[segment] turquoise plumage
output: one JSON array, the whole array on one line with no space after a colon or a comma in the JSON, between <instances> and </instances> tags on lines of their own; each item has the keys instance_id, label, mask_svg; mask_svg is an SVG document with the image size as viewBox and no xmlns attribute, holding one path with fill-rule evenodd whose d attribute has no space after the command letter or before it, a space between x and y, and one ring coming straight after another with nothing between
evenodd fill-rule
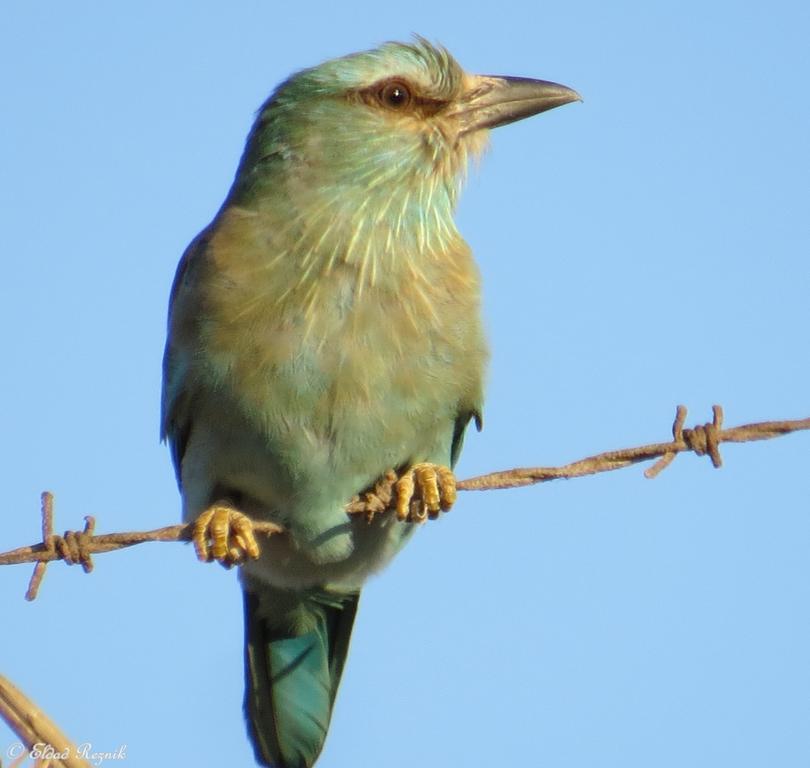
<instances>
[{"instance_id":1,"label":"turquoise plumage","mask_svg":"<svg viewBox=\"0 0 810 768\"><path fill-rule=\"evenodd\" d=\"M487 351L480 318L479 278L471 253L455 227L453 212L467 162L483 150L488 129L578 99L571 89L542 81L469 75L445 50L419 38L411 44L392 43L299 72L283 83L260 109L229 194L211 224L194 239L181 260L173 287L164 368L162 433L169 441L182 493L184 519L196 521L195 545L201 558L241 565L246 621L246 714L258 761L275 767L312 766L323 747L363 582L394 556L415 529L411 522L450 507L455 493L451 474L468 421L480 418ZM345 515L344 504L391 469L397 473L398 510L377 515L373 521ZM260 557L246 516L278 522L286 532L262 541Z\"/></svg>"}]
</instances>

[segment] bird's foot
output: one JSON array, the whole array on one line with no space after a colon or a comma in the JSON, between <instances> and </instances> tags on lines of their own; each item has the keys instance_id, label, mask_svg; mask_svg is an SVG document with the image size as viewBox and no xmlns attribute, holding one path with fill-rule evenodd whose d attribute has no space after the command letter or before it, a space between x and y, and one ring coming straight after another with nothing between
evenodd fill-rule
<instances>
[{"instance_id":1,"label":"bird's foot","mask_svg":"<svg viewBox=\"0 0 810 768\"><path fill-rule=\"evenodd\" d=\"M456 479L451 469L445 466L428 463L418 463L406 470L395 483L396 499L396 516L401 521L423 523L427 518L436 519L441 511L449 511L456 499Z\"/></svg>"},{"instance_id":2,"label":"bird's foot","mask_svg":"<svg viewBox=\"0 0 810 768\"><path fill-rule=\"evenodd\" d=\"M223 567L229 568L244 563L248 558L255 559L259 557L259 549L254 533L252 520L225 502L217 502L202 512L195 521L192 534L192 539L198 559L204 562L218 561Z\"/></svg>"}]
</instances>

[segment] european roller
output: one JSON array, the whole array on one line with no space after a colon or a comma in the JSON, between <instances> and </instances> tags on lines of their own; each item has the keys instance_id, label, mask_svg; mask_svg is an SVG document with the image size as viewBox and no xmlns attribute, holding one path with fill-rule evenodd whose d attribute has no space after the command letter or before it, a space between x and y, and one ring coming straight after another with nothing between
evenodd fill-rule
<instances>
[{"instance_id":1,"label":"european roller","mask_svg":"<svg viewBox=\"0 0 810 768\"><path fill-rule=\"evenodd\" d=\"M467 163L485 148L488 130L579 99L575 91L547 81L468 74L445 49L418 38L411 44L390 43L301 71L282 83L260 108L229 193L211 223L192 241L181 259L172 288L162 396L162 435L169 443L182 495L184 520L195 521L194 544L201 559L240 565L245 611L246 718L258 762L286 768L314 765L325 740L364 580L391 560L419 526L412 524L450 508L456 495L452 471L469 421L480 422L484 376L488 353L481 322L479 272L454 222L454 210ZM345 503L393 470L396 508L369 518L345 513ZM260 554L249 519L279 523L284 532L262 540Z\"/></svg>"}]
</instances>

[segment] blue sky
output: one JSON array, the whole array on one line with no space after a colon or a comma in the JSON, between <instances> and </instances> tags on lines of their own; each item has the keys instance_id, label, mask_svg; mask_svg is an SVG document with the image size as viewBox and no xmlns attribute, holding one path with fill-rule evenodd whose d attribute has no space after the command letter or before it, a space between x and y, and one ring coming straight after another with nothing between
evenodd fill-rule
<instances>
[{"instance_id":1,"label":"blue sky","mask_svg":"<svg viewBox=\"0 0 810 768\"><path fill-rule=\"evenodd\" d=\"M39 491L57 493L57 529L80 527L83 514L95 514L100 531L148 529L177 521L180 504L166 448L157 442L160 369L169 288L179 254L222 203L256 107L289 71L416 32L444 43L469 71L550 78L578 89L585 101L493 132L491 150L469 181L457 218L481 265L492 357L483 433L470 435L457 473L462 477L515 466L562 463L602 450L666 439L676 403L689 405L691 422L707 420L712 402L724 404L728 424L810 415L807 331L810 320L810 98L810 5L798 2L503 2L492 8L459 2L288 4L237 1L229 3L5 3L0 14L0 216L0 324L4 348L0 424L5 516L0 551L37 540ZM684 455L654 482L636 469L516 491L463 495L451 515L425 527L391 567L367 585L322 766L658 766L810 765L810 524L807 433L769 442L725 447L723 469ZM197 564L189 546L156 544L98 557L94 574L52 565L36 603L23 602L29 567L0 568L0 668L32 696L75 739L109 751L126 744L127 765L253 765L242 721L242 607L235 574ZM0 724L0 755L16 739Z\"/></svg>"}]
</instances>

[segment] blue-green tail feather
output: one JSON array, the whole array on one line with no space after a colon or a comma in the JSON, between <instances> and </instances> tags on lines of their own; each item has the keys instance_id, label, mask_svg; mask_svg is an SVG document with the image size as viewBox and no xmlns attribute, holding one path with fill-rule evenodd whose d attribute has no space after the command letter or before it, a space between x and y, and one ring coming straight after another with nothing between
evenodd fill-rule
<instances>
[{"instance_id":1,"label":"blue-green tail feather","mask_svg":"<svg viewBox=\"0 0 810 768\"><path fill-rule=\"evenodd\" d=\"M337 594L321 591L292 592L248 582L244 591L246 638L245 664L246 676L245 709L250 734L258 762L274 768L308 768L313 765L323 747L347 653L360 593Z\"/></svg>"}]
</instances>

